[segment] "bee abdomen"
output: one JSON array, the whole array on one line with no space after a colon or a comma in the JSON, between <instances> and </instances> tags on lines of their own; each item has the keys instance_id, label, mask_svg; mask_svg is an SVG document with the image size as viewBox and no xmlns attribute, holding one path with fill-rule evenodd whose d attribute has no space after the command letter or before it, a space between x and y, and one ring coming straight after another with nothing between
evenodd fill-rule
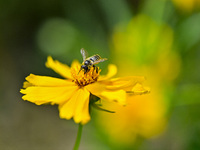
<instances>
[{"instance_id":1,"label":"bee abdomen","mask_svg":"<svg viewBox=\"0 0 200 150\"><path fill-rule=\"evenodd\" d=\"M100 59L101 57L98 55L95 55L89 59L94 62Z\"/></svg>"}]
</instances>

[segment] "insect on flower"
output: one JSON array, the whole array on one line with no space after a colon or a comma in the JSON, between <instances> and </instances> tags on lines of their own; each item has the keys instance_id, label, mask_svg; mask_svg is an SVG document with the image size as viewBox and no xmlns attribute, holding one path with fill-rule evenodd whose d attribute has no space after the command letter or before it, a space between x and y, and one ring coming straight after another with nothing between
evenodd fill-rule
<instances>
[{"instance_id":1,"label":"insect on flower","mask_svg":"<svg viewBox=\"0 0 200 150\"><path fill-rule=\"evenodd\" d=\"M106 58L101 58L101 56L97 54L96 54L90 57L88 57L88 55L87 51L85 51L82 47L81 52L83 59L83 61L79 72L82 70L84 70L84 74L85 74L90 71L91 68L93 67L96 72L98 72L98 68L94 65L97 64L106 60L108 59Z\"/></svg>"},{"instance_id":2,"label":"insect on flower","mask_svg":"<svg viewBox=\"0 0 200 150\"><path fill-rule=\"evenodd\" d=\"M137 95L146 93L146 88L143 87L142 82L146 79L141 76L132 76L117 78L112 78L117 72L117 67L113 64L108 64L108 73L105 75L100 75L101 69L95 65L106 60L106 58L102 58L97 54L87 58L87 52L83 49L81 49L81 53L83 57L83 63L81 64L76 60L72 62L71 67L56 60L55 60L50 56L47 57L46 67L51 69L62 76L64 79L46 76L43 76L31 74L26 77L26 81L24 82L23 87L24 88L19 91L23 94L22 99L34 103L38 105L47 104L57 104L58 106L60 118L69 119L73 118L76 123L86 124L90 119L90 114L89 110L90 104L95 103L94 97L103 100L112 102L116 102L120 105L126 105L126 100L127 94Z\"/></svg>"}]
</instances>

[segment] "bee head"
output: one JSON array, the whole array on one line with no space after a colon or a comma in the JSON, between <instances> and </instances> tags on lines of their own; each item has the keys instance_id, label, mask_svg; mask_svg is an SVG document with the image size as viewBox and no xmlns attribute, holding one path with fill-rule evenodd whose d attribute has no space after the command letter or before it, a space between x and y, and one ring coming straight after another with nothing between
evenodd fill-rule
<instances>
[{"instance_id":1,"label":"bee head","mask_svg":"<svg viewBox=\"0 0 200 150\"><path fill-rule=\"evenodd\" d=\"M88 67L86 65L82 65L81 68L81 69L88 70Z\"/></svg>"},{"instance_id":2,"label":"bee head","mask_svg":"<svg viewBox=\"0 0 200 150\"><path fill-rule=\"evenodd\" d=\"M88 72L89 70L88 66L84 65L82 65L80 71L79 72L82 70L84 70L84 74Z\"/></svg>"}]
</instances>

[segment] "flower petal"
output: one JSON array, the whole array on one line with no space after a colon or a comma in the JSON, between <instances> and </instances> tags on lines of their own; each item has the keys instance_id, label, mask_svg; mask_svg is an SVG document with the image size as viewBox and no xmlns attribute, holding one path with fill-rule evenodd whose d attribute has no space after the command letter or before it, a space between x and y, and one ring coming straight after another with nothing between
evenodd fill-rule
<instances>
[{"instance_id":1,"label":"flower petal","mask_svg":"<svg viewBox=\"0 0 200 150\"><path fill-rule=\"evenodd\" d=\"M109 79L110 78L114 76L115 74L116 76L117 70L117 69L116 65L112 64L111 63L108 67L108 71L107 75L103 76L100 76L98 80L100 81Z\"/></svg>"},{"instance_id":2,"label":"flower petal","mask_svg":"<svg viewBox=\"0 0 200 150\"><path fill-rule=\"evenodd\" d=\"M126 104L126 91L121 89L114 90L110 90L106 89L106 85L104 84L102 84L97 82L86 86L87 90L91 92L94 95L100 98L105 100L118 102L119 104L124 105Z\"/></svg>"},{"instance_id":3,"label":"flower petal","mask_svg":"<svg viewBox=\"0 0 200 150\"><path fill-rule=\"evenodd\" d=\"M77 68L79 70L81 65L78 60L74 60L71 65L71 68Z\"/></svg>"},{"instance_id":4,"label":"flower petal","mask_svg":"<svg viewBox=\"0 0 200 150\"><path fill-rule=\"evenodd\" d=\"M74 71L75 72L78 73L80 70L81 65L78 60L74 60L71 65L72 75ZM74 77L73 74L72 77Z\"/></svg>"},{"instance_id":5,"label":"flower petal","mask_svg":"<svg viewBox=\"0 0 200 150\"><path fill-rule=\"evenodd\" d=\"M71 72L71 71L70 67L64 64L63 64L56 60L53 60L51 56L48 56L47 60L46 65L47 68L51 68L53 70L57 73L64 77L65 78L67 78L72 79Z\"/></svg>"},{"instance_id":6,"label":"flower petal","mask_svg":"<svg viewBox=\"0 0 200 150\"><path fill-rule=\"evenodd\" d=\"M25 88L32 85L39 86L67 86L72 85L73 87L74 83L73 82L65 79L53 78L55 77L42 76L31 74L30 75L26 77L26 79L28 82L28 84L25 80L24 87Z\"/></svg>"},{"instance_id":7,"label":"flower petal","mask_svg":"<svg viewBox=\"0 0 200 150\"><path fill-rule=\"evenodd\" d=\"M132 91L128 91L126 92L130 94L130 96L134 95L138 95L145 94L150 92L150 88L146 87L145 88L142 84L138 83L130 90Z\"/></svg>"},{"instance_id":8,"label":"flower petal","mask_svg":"<svg viewBox=\"0 0 200 150\"><path fill-rule=\"evenodd\" d=\"M69 101L60 105L59 106L60 116L61 118L70 119L73 117L75 122L77 123L81 123L83 124L87 123L90 119L89 110L89 97L90 93L84 88L79 88L74 94Z\"/></svg>"},{"instance_id":9,"label":"flower petal","mask_svg":"<svg viewBox=\"0 0 200 150\"><path fill-rule=\"evenodd\" d=\"M25 89L21 89L20 93L25 94L22 98L24 100L26 100L36 104L39 105L47 103L55 104L59 104L69 100L74 93L78 88L77 86L68 84L70 85L69 86L55 87L48 87L32 86Z\"/></svg>"},{"instance_id":10,"label":"flower petal","mask_svg":"<svg viewBox=\"0 0 200 150\"><path fill-rule=\"evenodd\" d=\"M116 78L109 80L98 81L98 82L88 85L85 87L94 95L95 95L100 98L103 99L110 101L116 101L123 105L127 104L126 103L126 92L133 93L133 91L134 89L135 91L134 95L135 94L143 92L142 91L138 89L142 89L141 87L139 88L139 86L136 90L133 88L138 84L143 85L141 84L145 79L144 77L138 76L130 76L128 77Z\"/></svg>"},{"instance_id":11,"label":"flower petal","mask_svg":"<svg viewBox=\"0 0 200 150\"><path fill-rule=\"evenodd\" d=\"M106 81L101 81L101 83L106 85L106 89L113 90L118 90L123 89L127 91L129 91L138 83L142 84L141 83L146 79L142 76L127 76L129 77L116 78Z\"/></svg>"},{"instance_id":12,"label":"flower petal","mask_svg":"<svg viewBox=\"0 0 200 150\"><path fill-rule=\"evenodd\" d=\"M26 80L23 84L23 88L28 88L26 87L34 86L32 84L27 81Z\"/></svg>"},{"instance_id":13,"label":"flower petal","mask_svg":"<svg viewBox=\"0 0 200 150\"><path fill-rule=\"evenodd\" d=\"M102 99L105 99L109 101L113 101L117 102L122 105L126 105L126 92L123 90L117 90L113 91L107 90L108 91L103 91L101 94Z\"/></svg>"}]
</instances>

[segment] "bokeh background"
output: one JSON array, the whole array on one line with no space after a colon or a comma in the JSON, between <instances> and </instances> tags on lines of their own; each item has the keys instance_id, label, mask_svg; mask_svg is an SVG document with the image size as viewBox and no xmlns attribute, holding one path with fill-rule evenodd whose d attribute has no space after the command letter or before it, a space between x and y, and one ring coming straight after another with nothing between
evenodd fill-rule
<instances>
[{"instance_id":1,"label":"bokeh background","mask_svg":"<svg viewBox=\"0 0 200 150\"><path fill-rule=\"evenodd\" d=\"M44 105L40 106L22 100L19 92L25 77L31 73L39 75L60 76L45 67L45 62L48 55L68 65L75 59L82 61L80 49L84 48L92 55L97 53L109 60L98 65L102 68L102 74L106 73L108 63L115 63L118 68L118 76L141 75L146 77L145 85L151 87L151 94L129 97L127 107L119 106L113 103L103 103L104 108L116 111L115 115L92 109L92 119L83 129L83 134L80 149L85 150L180 150L200 150L200 144L200 73L200 0L84 0L28 0L0 0L0 150L69 150L73 148L78 127L72 120L68 121L59 118L57 106Z\"/></svg>"}]
</instances>

